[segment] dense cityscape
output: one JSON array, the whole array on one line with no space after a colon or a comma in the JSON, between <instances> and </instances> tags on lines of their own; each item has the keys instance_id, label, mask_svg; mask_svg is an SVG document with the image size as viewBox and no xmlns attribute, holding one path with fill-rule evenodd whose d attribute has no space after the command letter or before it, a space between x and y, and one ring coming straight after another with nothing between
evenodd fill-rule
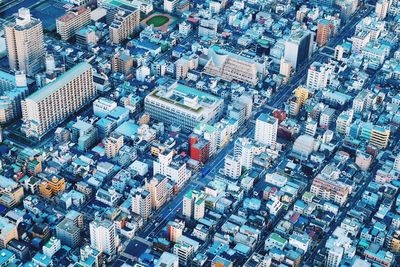
<instances>
[{"instance_id":1,"label":"dense cityscape","mask_svg":"<svg viewBox=\"0 0 400 267\"><path fill-rule=\"evenodd\" d=\"M315 266L338 267L395 267L400 265L400 0L1 0L0 8L0 267L99 267L103 266L206 267L280 267Z\"/></svg>"}]
</instances>

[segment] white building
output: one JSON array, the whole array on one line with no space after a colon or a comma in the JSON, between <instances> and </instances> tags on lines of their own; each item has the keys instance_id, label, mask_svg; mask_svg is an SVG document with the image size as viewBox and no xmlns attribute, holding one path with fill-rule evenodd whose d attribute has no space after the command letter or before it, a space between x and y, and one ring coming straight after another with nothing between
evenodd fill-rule
<instances>
[{"instance_id":1,"label":"white building","mask_svg":"<svg viewBox=\"0 0 400 267\"><path fill-rule=\"evenodd\" d=\"M204 193L193 190L191 190L184 196L183 201L183 207L182 211L183 215L196 220L200 219L204 217L205 207L205 198Z\"/></svg>"},{"instance_id":2,"label":"white building","mask_svg":"<svg viewBox=\"0 0 400 267\"><path fill-rule=\"evenodd\" d=\"M275 118L264 113L258 117L256 121L255 136L255 140L260 143L266 145L270 147L275 147L276 143L278 126L278 120Z\"/></svg>"},{"instance_id":3,"label":"white building","mask_svg":"<svg viewBox=\"0 0 400 267\"><path fill-rule=\"evenodd\" d=\"M308 70L307 77L307 87L311 92L319 90L324 89L327 87L332 71L331 67L327 64L322 64L318 62L314 62L309 68Z\"/></svg>"},{"instance_id":4,"label":"white building","mask_svg":"<svg viewBox=\"0 0 400 267\"><path fill-rule=\"evenodd\" d=\"M326 261L326 267L336 267L340 266L340 263L342 259L344 252L342 247L334 246L329 250L328 255Z\"/></svg>"},{"instance_id":5,"label":"white building","mask_svg":"<svg viewBox=\"0 0 400 267\"><path fill-rule=\"evenodd\" d=\"M234 155L227 155L225 156L224 161L224 174L229 177L234 179L238 179L241 175L242 168L241 161L233 156Z\"/></svg>"},{"instance_id":6,"label":"white building","mask_svg":"<svg viewBox=\"0 0 400 267\"><path fill-rule=\"evenodd\" d=\"M55 237L51 237L49 241L44 245L42 249L43 249L43 254L51 258L57 251L61 249L61 241Z\"/></svg>"},{"instance_id":7,"label":"white building","mask_svg":"<svg viewBox=\"0 0 400 267\"><path fill-rule=\"evenodd\" d=\"M138 190L133 194L132 199L132 212L141 216L145 222L150 216L151 214L151 195L149 191L145 190Z\"/></svg>"},{"instance_id":8,"label":"white building","mask_svg":"<svg viewBox=\"0 0 400 267\"><path fill-rule=\"evenodd\" d=\"M97 218L89 224L90 229L90 233L91 247L99 251L107 254L112 255L116 254L119 243L119 238L116 231L115 225L112 221L108 220L101 220Z\"/></svg>"},{"instance_id":9,"label":"white building","mask_svg":"<svg viewBox=\"0 0 400 267\"><path fill-rule=\"evenodd\" d=\"M179 1L177 0L164 0L164 11L169 13L173 13L175 11L176 5L177 5Z\"/></svg>"},{"instance_id":10,"label":"white building","mask_svg":"<svg viewBox=\"0 0 400 267\"><path fill-rule=\"evenodd\" d=\"M163 252L161 255L161 256L155 265L155 267L179 267L179 257L174 254L167 252Z\"/></svg>"}]
</instances>

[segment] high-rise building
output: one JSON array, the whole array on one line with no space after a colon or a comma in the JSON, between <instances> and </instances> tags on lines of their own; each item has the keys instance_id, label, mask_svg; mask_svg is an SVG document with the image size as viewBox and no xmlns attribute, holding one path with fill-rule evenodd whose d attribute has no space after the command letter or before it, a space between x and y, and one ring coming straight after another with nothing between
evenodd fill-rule
<instances>
[{"instance_id":1,"label":"high-rise building","mask_svg":"<svg viewBox=\"0 0 400 267\"><path fill-rule=\"evenodd\" d=\"M375 12L378 18L382 20L386 18L390 5L391 0L379 0L376 2L375 11Z\"/></svg>"},{"instance_id":2,"label":"high-rise building","mask_svg":"<svg viewBox=\"0 0 400 267\"><path fill-rule=\"evenodd\" d=\"M342 259L344 252L342 247L334 246L330 249L329 250L328 255L326 261L326 267L336 267L340 266L340 263Z\"/></svg>"},{"instance_id":3,"label":"high-rise building","mask_svg":"<svg viewBox=\"0 0 400 267\"><path fill-rule=\"evenodd\" d=\"M240 160L241 164L242 167L248 170L252 169L252 165L254 157L254 146L250 139L244 138L239 138L235 141L234 148L234 157Z\"/></svg>"},{"instance_id":4,"label":"high-rise building","mask_svg":"<svg viewBox=\"0 0 400 267\"><path fill-rule=\"evenodd\" d=\"M155 174L153 178L148 182L146 183L146 187L149 192L150 192L151 200L151 206L153 209L157 209L161 207L166 202L168 194L167 187L168 180L166 176L159 174Z\"/></svg>"},{"instance_id":5,"label":"high-rise building","mask_svg":"<svg viewBox=\"0 0 400 267\"><path fill-rule=\"evenodd\" d=\"M0 248L6 248L8 243L9 242L13 239L18 239L18 236L17 225L12 222L8 219L0 216Z\"/></svg>"},{"instance_id":6,"label":"high-rise building","mask_svg":"<svg viewBox=\"0 0 400 267\"><path fill-rule=\"evenodd\" d=\"M81 108L95 97L96 91L93 81L92 67L89 63L84 62L80 63L63 74L54 81L41 88L22 101L23 125L21 129L27 136L39 139L74 112Z\"/></svg>"},{"instance_id":7,"label":"high-rise building","mask_svg":"<svg viewBox=\"0 0 400 267\"><path fill-rule=\"evenodd\" d=\"M64 15L56 19L56 26L57 32L61 37L62 40L67 40L73 36L82 28L86 26L90 23L90 8L81 7L76 10L70 10Z\"/></svg>"},{"instance_id":8,"label":"high-rise building","mask_svg":"<svg viewBox=\"0 0 400 267\"><path fill-rule=\"evenodd\" d=\"M183 233L183 231L185 227L185 223L184 221L176 220L175 221L171 221L169 222L167 227L168 231L168 237L169 241L176 243L179 240Z\"/></svg>"},{"instance_id":9,"label":"high-rise building","mask_svg":"<svg viewBox=\"0 0 400 267\"><path fill-rule=\"evenodd\" d=\"M112 61L112 71L114 72L123 73L121 74L127 75L132 72L132 68L134 63L133 59L134 58L130 55L129 50L122 50L124 51L120 51L113 56Z\"/></svg>"},{"instance_id":10,"label":"high-rise building","mask_svg":"<svg viewBox=\"0 0 400 267\"><path fill-rule=\"evenodd\" d=\"M119 44L130 36L134 33L138 31L139 27L140 19L140 10L127 5L123 5L118 7L116 11L113 11L114 15L113 16L113 20L109 27L109 31L110 39L113 44Z\"/></svg>"},{"instance_id":11,"label":"high-rise building","mask_svg":"<svg viewBox=\"0 0 400 267\"><path fill-rule=\"evenodd\" d=\"M151 209L152 205L151 206L152 200L151 193L147 190L138 190L133 194L132 199L132 212L141 216L145 221L150 217L151 213Z\"/></svg>"},{"instance_id":12,"label":"high-rise building","mask_svg":"<svg viewBox=\"0 0 400 267\"><path fill-rule=\"evenodd\" d=\"M21 72L16 72L15 76L5 72L0 71L0 124L7 123L16 118L21 116L21 101L28 94L28 90L25 73Z\"/></svg>"},{"instance_id":13,"label":"high-rise building","mask_svg":"<svg viewBox=\"0 0 400 267\"><path fill-rule=\"evenodd\" d=\"M330 77L332 70L331 66L326 64L322 64L318 62L314 62L309 68L308 70L307 77L307 87L311 92L323 89L325 89L329 83Z\"/></svg>"},{"instance_id":14,"label":"high-rise building","mask_svg":"<svg viewBox=\"0 0 400 267\"><path fill-rule=\"evenodd\" d=\"M15 22L7 23L4 28L9 64L10 68L14 70L19 70L25 72L28 76L32 76L42 69L43 69L44 65L45 52L44 45L43 29L41 21L32 17L28 8L20 8L16 17Z\"/></svg>"},{"instance_id":15,"label":"high-rise building","mask_svg":"<svg viewBox=\"0 0 400 267\"><path fill-rule=\"evenodd\" d=\"M117 234L115 225L113 221L107 220L103 220L96 218L89 224L90 229L90 233L91 247L103 253L110 255L114 255L119 244L119 238Z\"/></svg>"},{"instance_id":16,"label":"high-rise building","mask_svg":"<svg viewBox=\"0 0 400 267\"><path fill-rule=\"evenodd\" d=\"M260 143L271 147L275 147L276 143L278 127L278 119L275 118L264 113L263 113L257 118L256 122L255 135L255 140Z\"/></svg>"},{"instance_id":17,"label":"high-rise building","mask_svg":"<svg viewBox=\"0 0 400 267\"><path fill-rule=\"evenodd\" d=\"M145 111L153 118L168 124L180 126L184 129L190 131L200 123L211 123L219 120L223 112L223 99L218 97L198 90L178 83L175 81L168 81L167 83L157 88L145 97Z\"/></svg>"},{"instance_id":18,"label":"high-rise building","mask_svg":"<svg viewBox=\"0 0 400 267\"><path fill-rule=\"evenodd\" d=\"M318 22L316 40L317 44L321 47L327 44L334 31L334 25L328 20L324 19L320 19Z\"/></svg>"},{"instance_id":19,"label":"high-rise building","mask_svg":"<svg viewBox=\"0 0 400 267\"><path fill-rule=\"evenodd\" d=\"M193 190L191 190L184 196L183 201L183 207L182 211L183 215L196 220L200 219L204 217L205 207L205 197L203 193Z\"/></svg>"},{"instance_id":20,"label":"high-rise building","mask_svg":"<svg viewBox=\"0 0 400 267\"><path fill-rule=\"evenodd\" d=\"M224 174L229 177L233 179L237 179L241 176L242 166L240 160L236 158L232 155L226 155L224 159Z\"/></svg>"},{"instance_id":21,"label":"high-rise building","mask_svg":"<svg viewBox=\"0 0 400 267\"><path fill-rule=\"evenodd\" d=\"M104 143L105 150L105 154L107 157L108 158L114 158L118 153L124 144L124 136L121 134L114 132L106 139L106 140Z\"/></svg>"},{"instance_id":22,"label":"high-rise building","mask_svg":"<svg viewBox=\"0 0 400 267\"><path fill-rule=\"evenodd\" d=\"M304 63L311 57L313 48L313 40L311 32L300 28L293 30L289 38L285 44L284 57L285 61L289 63L293 69L297 69L300 65Z\"/></svg>"}]
</instances>

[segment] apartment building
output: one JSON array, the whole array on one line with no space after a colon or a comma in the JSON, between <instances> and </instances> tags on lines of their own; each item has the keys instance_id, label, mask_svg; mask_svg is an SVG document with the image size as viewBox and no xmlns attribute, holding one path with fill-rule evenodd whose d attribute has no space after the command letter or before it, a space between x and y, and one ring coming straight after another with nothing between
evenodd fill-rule
<instances>
[{"instance_id":1,"label":"apartment building","mask_svg":"<svg viewBox=\"0 0 400 267\"><path fill-rule=\"evenodd\" d=\"M201 192L195 190L191 190L184 196L183 201L183 205L182 214L187 217L192 218L196 220L200 219L204 217L205 207L205 195Z\"/></svg>"},{"instance_id":2,"label":"apartment building","mask_svg":"<svg viewBox=\"0 0 400 267\"><path fill-rule=\"evenodd\" d=\"M74 36L80 29L86 26L90 23L90 8L82 7L75 10L70 10L64 15L56 19L56 29L62 40L67 40Z\"/></svg>"},{"instance_id":3,"label":"apartment building","mask_svg":"<svg viewBox=\"0 0 400 267\"><path fill-rule=\"evenodd\" d=\"M151 205L152 201L151 194L148 190L138 190L133 194L132 199L132 212L141 216L145 222L150 217L151 213Z\"/></svg>"},{"instance_id":4,"label":"apartment building","mask_svg":"<svg viewBox=\"0 0 400 267\"><path fill-rule=\"evenodd\" d=\"M108 158L114 158L118 153L124 144L124 136L121 134L114 132L105 140L104 144L105 150L105 154L107 157Z\"/></svg>"},{"instance_id":5,"label":"apartment building","mask_svg":"<svg viewBox=\"0 0 400 267\"><path fill-rule=\"evenodd\" d=\"M0 176L0 204L8 208L11 208L15 206L21 202L24 196L24 192L23 187L11 179L5 177L1 175Z\"/></svg>"},{"instance_id":6,"label":"apartment building","mask_svg":"<svg viewBox=\"0 0 400 267\"><path fill-rule=\"evenodd\" d=\"M8 219L0 216L0 248L6 248L8 243L13 239L18 239L18 236L17 225L12 222Z\"/></svg>"},{"instance_id":7,"label":"apartment building","mask_svg":"<svg viewBox=\"0 0 400 267\"><path fill-rule=\"evenodd\" d=\"M78 110L94 98L96 94L96 89L93 82L92 66L86 62L82 62L72 68L53 81L27 97L22 103L23 125L21 129L28 137L39 139L76 111Z\"/></svg>"},{"instance_id":8,"label":"apartment building","mask_svg":"<svg viewBox=\"0 0 400 267\"><path fill-rule=\"evenodd\" d=\"M42 22L39 20L31 17L30 10L26 8L20 8L14 22L7 23L4 27L7 51L10 69L24 71L28 76L32 76L43 69L45 56L44 42Z\"/></svg>"},{"instance_id":9,"label":"apartment building","mask_svg":"<svg viewBox=\"0 0 400 267\"><path fill-rule=\"evenodd\" d=\"M118 44L125 40L134 33L138 31L139 27L140 19L140 10L127 5L119 6L113 17L113 20L109 27L109 31L110 41L114 44Z\"/></svg>"},{"instance_id":10,"label":"apartment building","mask_svg":"<svg viewBox=\"0 0 400 267\"><path fill-rule=\"evenodd\" d=\"M275 118L264 113L263 113L256 119L255 136L255 140L260 143L271 147L275 147L276 143L278 127L278 119Z\"/></svg>"},{"instance_id":11,"label":"apartment building","mask_svg":"<svg viewBox=\"0 0 400 267\"><path fill-rule=\"evenodd\" d=\"M117 234L115 225L113 221L107 220L102 220L98 218L94 218L96 219L89 223L90 233L91 247L99 251L108 255L112 255L116 254L119 243L119 238Z\"/></svg>"},{"instance_id":12,"label":"apartment building","mask_svg":"<svg viewBox=\"0 0 400 267\"><path fill-rule=\"evenodd\" d=\"M314 194L326 200L328 200L332 201L341 205L345 204L350 193L349 190L348 186L345 185L335 180L330 180L324 179L320 177L316 177L313 181L310 191Z\"/></svg>"},{"instance_id":13,"label":"apartment building","mask_svg":"<svg viewBox=\"0 0 400 267\"><path fill-rule=\"evenodd\" d=\"M146 189L150 192L151 202L151 208L156 210L163 206L167 200L168 193L167 186L168 180L166 176L159 174L155 174L146 184Z\"/></svg>"}]
</instances>

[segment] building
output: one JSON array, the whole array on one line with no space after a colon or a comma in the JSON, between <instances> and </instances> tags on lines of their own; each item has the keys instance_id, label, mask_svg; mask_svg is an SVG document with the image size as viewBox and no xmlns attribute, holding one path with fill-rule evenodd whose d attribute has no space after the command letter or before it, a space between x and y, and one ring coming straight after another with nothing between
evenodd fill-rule
<instances>
[{"instance_id":1,"label":"building","mask_svg":"<svg viewBox=\"0 0 400 267\"><path fill-rule=\"evenodd\" d=\"M39 185L39 191L41 195L47 198L49 198L57 195L61 192L64 192L66 184L65 183L65 179L60 177L53 176L51 179L46 179L42 181Z\"/></svg>"},{"instance_id":2,"label":"building","mask_svg":"<svg viewBox=\"0 0 400 267\"><path fill-rule=\"evenodd\" d=\"M13 239L18 239L18 236L17 225L12 222L8 219L0 216L0 248L6 248L8 243Z\"/></svg>"},{"instance_id":3,"label":"building","mask_svg":"<svg viewBox=\"0 0 400 267\"><path fill-rule=\"evenodd\" d=\"M82 62L72 68L63 74L54 81L46 85L27 97L22 103L23 125L21 129L27 136L39 139L76 111L78 110L94 98L96 94L96 89L93 82L92 66L88 63Z\"/></svg>"},{"instance_id":4,"label":"building","mask_svg":"<svg viewBox=\"0 0 400 267\"><path fill-rule=\"evenodd\" d=\"M28 92L26 77L24 73L19 71L15 73L15 76L5 72L0 71L0 124L4 124L9 122L21 116L21 100L24 99Z\"/></svg>"},{"instance_id":5,"label":"building","mask_svg":"<svg viewBox=\"0 0 400 267\"><path fill-rule=\"evenodd\" d=\"M67 40L74 36L80 29L86 26L90 23L90 12L91 12L90 8L82 7L75 10L70 10L64 15L56 19L56 26L57 32L60 36L62 40Z\"/></svg>"},{"instance_id":6,"label":"building","mask_svg":"<svg viewBox=\"0 0 400 267\"><path fill-rule=\"evenodd\" d=\"M0 176L0 204L8 208L11 208L15 206L21 202L24 196L24 191L23 187L11 179L5 177L1 175Z\"/></svg>"},{"instance_id":7,"label":"building","mask_svg":"<svg viewBox=\"0 0 400 267\"><path fill-rule=\"evenodd\" d=\"M173 249L173 253L178 256L179 260L179 263L183 265L186 265L191 256L194 254L194 248L192 245L185 242L179 242L175 244Z\"/></svg>"},{"instance_id":8,"label":"building","mask_svg":"<svg viewBox=\"0 0 400 267\"><path fill-rule=\"evenodd\" d=\"M395 170L400 172L400 152L395 159L394 165L393 167Z\"/></svg>"},{"instance_id":9,"label":"building","mask_svg":"<svg viewBox=\"0 0 400 267\"><path fill-rule=\"evenodd\" d=\"M316 41L319 46L321 47L327 44L330 38L333 34L334 30L334 25L328 20L324 19L320 19L318 22L317 29Z\"/></svg>"},{"instance_id":10,"label":"building","mask_svg":"<svg viewBox=\"0 0 400 267\"><path fill-rule=\"evenodd\" d=\"M342 183L335 180L329 180L318 177L316 177L313 181L310 191L314 194L326 200L328 200L332 201L341 205L345 204L350 193L349 190L348 186L347 186Z\"/></svg>"},{"instance_id":11,"label":"building","mask_svg":"<svg viewBox=\"0 0 400 267\"><path fill-rule=\"evenodd\" d=\"M145 221L149 218L151 214L152 202L152 198L151 193L147 190L138 190L133 194L132 199L132 212L141 216Z\"/></svg>"},{"instance_id":12,"label":"building","mask_svg":"<svg viewBox=\"0 0 400 267\"><path fill-rule=\"evenodd\" d=\"M122 50L124 51L120 51L113 56L112 61L112 71L115 72L121 73L125 75L131 74L134 62L132 57L129 52L129 50Z\"/></svg>"},{"instance_id":13,"label":"building","mask_svg":"<svg viewBox=\"0 0 400 267\"><path fill-rule=\"evenodd\" d=\"M104 144L105 150L105 154L107 157L108 158L113 158L118 154L119 150L123 147L124 143L124 136L121 134L114 132L105 140Z\"/></svg>"},{"instance_id":14,"label":"building","mask_svg":"<svg viewBox=\"0 0 400 267\"><path fill-rule=\"evenodd\" d=\"M254 151L255 147L253 143L250 139L244 138L239 138L235 141L234 148L234 157L240 160L242 168L244 168L249 171L252 167L254 156Z\"/></svg>"},{"instance_id":15,"label":"building","mask_svg":"<svg viewBox=\"0 0 400 267\"><path fill-rule=\"evenodd\" d=\"M220 119L223 111L223 99L215 96L175 82L157 88L145 97L145 110L150 116L150 117L170 125L180 126L184 129L190 131L200 123L212 123Z\"/></svg>"},{"instance_id":16,"label":"building","mask_svg":"<svg viewBox=\"0 0 400 267\"><path fill-rule=\"evenodd\" d=\"M167 199L168 194L167 187L168 180L166 176L159 174L155 174L152 179L148 182L146 183L146 187L149 192L150 192L151 200L151 207L154 209L158 209L162 206L163 206Z\"/></svg>"},{"instance_id":17,"label":"building","mask_svg":"<svg viewBox=\"0 0 400 267\"><path fill-rule=\"evenodd\" d=\"M356 53L357 54L361 53L363 48L370 42L371 36L369 32L365 31L361 31L359 32L351 38L352 42L352 53Z\"/></svg>"},{"instance_id":18,"label":"building","mask_svg":"<svg viewBox=\"0 0 400 267\"><path fill-rule=\"evenodd\" d=\"M203 19L205 18L201 19L200 24L198 30L198 35L200 36L212 38L215 38L217 35L218 24L219 24L218 20L214 19Z\"/></svg>"},{"instance_id":19,"label":"building","mask_svg":"<svg viewBox=\"0 0 400 267\"><path fill-rule=\"evenodd\" d=\"M32 76L43 69L45 56L44 42L42 22L38 19L32 18L29 9L25 8L20 8L14 22L6 24L4 28L7 50L10 69L22 71L29 76Z\"/></svg>"},{"instance_id":20,"label":"building","mask_svg":"<svg viewBox=\"0 0 400 267\"><path fill-rule=\"evenodd\" d=\"M240 160L229 154L225 156L224 161L224 174L229 177L233 179L238 179L241 175L242 170L242 166Z\"/></svg>"},{"instance_id":21,"label":"building","mask_svg":"<svg viewBox=\"0 0 400 267\"><path fill-rule=\"evenodd\" d=\"M176 220L174 221L170 221L167 226L168 232L168 237L169 241L176 243L180 238L183 234L183 231L185 227L185 223L184 221Z\"/></svg>"},{"instance_id":22,"label":"building","mask_svg":"<svg viewBox=\"0 0 400 267\"><path fill-rule=\"evenodd\" d=\"M209 75L219 77L224 80L231 81L237 81L246 83L255 86L259 81L258 74L262 75L266 74L266 67L264 62L258 62L256 58L251 58L231 52L218 46L214 45L208 49L208 56L209 60L204 68L204 72Z\"/></svg>"},{"instance_id":23,"label":"building","mask_svg":"<svg viewBox=\"0 0 400 267\"><path fill-rule=\"evenodd\" d=\"M97 218L89 224L90 230L90 235L91 247L99 251L108 255L112 255L116 254L118 245L119 245L119 240L114 222L107 220L101 220Z\"/></svg>"},{"instance_id":24,"label":"building","mask_svg":"<svg viewBox=\"0 0 400 267\"><path fill-rule=\"evenodd\" d=\"M344 250L342 247L334 246L330 249L329 248L328 254L326 260L326 267L339 267L344 254Z\"/></svg>"},{"instance_id":25,"label":"building","mask_svg":"<svg viewBox=\"0 0 400 267\"><path fill-rule=\"evenodd\" d=\"M161 255L161 256L155 266L156 267L179 267L179 257L174 254L167 252L163 252Z\"/></svg>"},{"instance_id":26,"label":"building","mask_svg":"<svg viewBox=\"0 0 400 267\"><path fill-rule=\"evenodd\" d=\"M87 121L79 120L71 126L71 141L77 144L78 146L78 150L85 152L87 151L98 142L98 129L93 125Z\"/></svg>"},{"instance_id":27,"label":"building","mask_svg":"<svg viewBox=\"0 0 400 267\"><path fill-rule=\"evenodd\" d=\"M378 0L376 3L375 8L375 12L378 18L382 20L384 20L386 17L388 13L389 8L392 1L386 0Z\"/></svg>"},{"instance_id":28,"label":"building","mask_svg":"<svg viewBox=\"0 0 400 267\"><path fill-rule=\"evenodd\" d=\"M276 145L277 134L278 128L278 119L274 117L268 115L264 113L263 113L257 118L256 122L255 131L255 140L260 143L266 145L270 147L275 147Z\"/></svg>"},{"instance_id":29,"label":"building","mask_svg":"<svg viewBox=\"0 0 400 267\"><path fill-rule=\"evenodd\" d=\"M180 0L164 0L163 3L164 11L169 13L173 13L174 12L179 1Z\"/></svg>"},{"instance_id":30,"label":"building","mask_svg":"<svg viewBox=\"0 0 400 267\"><path fill-rule=\"evenodd\" d=\"M72 248L75 248L79 246L81 242L81 230L76 222L68 218L64 218L56 227L56 237L60 240L63 245L66 245Z\"/></svg>"},{"instance_id":31,"label":"building","mask_svg":"<svg viewBox=\"0 0 400 267\"><path fill-rule=\"evenodd\" d=\"M336 110L328 107L326 107L321 113L319 122L319 126L323 129L329 129L333 121L334 121L335 115Z\"/></svg>"},{"instance_id":32,"label":"building","mask_svg":"<svg viewBox=\"0 0 400 267\"><path fill-rule=\"evenodd\" d=\"M189 136L189 145L190 157L193 159L202 163L205 163L208 159L210 155L210 142L207 140L203 138L199 138L196 134L193 134Z\"/></svg>"},{"instance_id":33,"label":"building","mask_svg":"<svg viewBox=\"0 0 400 267\"><path fill-rule=\"evenodd\" d=\"M3 267L15 265L15 263L16 257L14 253L7 249L1 249L0 252L0 266Z\"/></svg>"},{"instance_id":34,"label":"building","mask_svg":"<svg viewBox=\"0 0 400 267\"><path fill-rule=\"evenodd\" d=\"M300 29L292 29L292 32L289 38L285 43L284 57L285 61L289 63L293 69L297 69L301 65L304 63L311 57L313 48L313 39L310 31Z\"/></svg>"},{"instance_id":35,"label":"building","mask_svg":"<svg viewBox=\"0 0 400 267\"><path fill-rule=\"evenodd\" d=\"M113 21L109 27L109 31L110 39L113 44L118 44L125 40L133 34L137 32L139 28L140 18L140 10L127 5L122 5L118 7L116 13L114 10Z\"/></svg>"},{"instance_id":36,"label":"building","mask_svg":"<svg viewBox=\"0 0 400 267\"><path fill-rule=\"evenodd\" d=\"M43 249L43 254L51 258L57 251L61 249L61 241L58 239L54 237L51 237L47 243L43 246L42 251Z\"/></svg>"},{"instance_id":37,"label":"building","mask_svg":"<svg viewBox=\"0 0 400 267\"><path fill-rule=\"evenodd\" d=\"M332 70L331 66L317 62L313 62L310 66L308 70L307 77L307 82L306 84L308 89L312 92L325 89L329 83Z\"/></svg>"},{"instance_id":38,"label":"building","mask_svg":"<svg viewBox=\"0 0 400 267\"><path fill-rule=\"evenodd\" d=\"M200 219L204 217L205 209L205 197L203 193L194 190L190 190L184 197L183 199L183 203L182 214L187 217L192 218L196 220Z\"/></svg>"}]
</instances>

